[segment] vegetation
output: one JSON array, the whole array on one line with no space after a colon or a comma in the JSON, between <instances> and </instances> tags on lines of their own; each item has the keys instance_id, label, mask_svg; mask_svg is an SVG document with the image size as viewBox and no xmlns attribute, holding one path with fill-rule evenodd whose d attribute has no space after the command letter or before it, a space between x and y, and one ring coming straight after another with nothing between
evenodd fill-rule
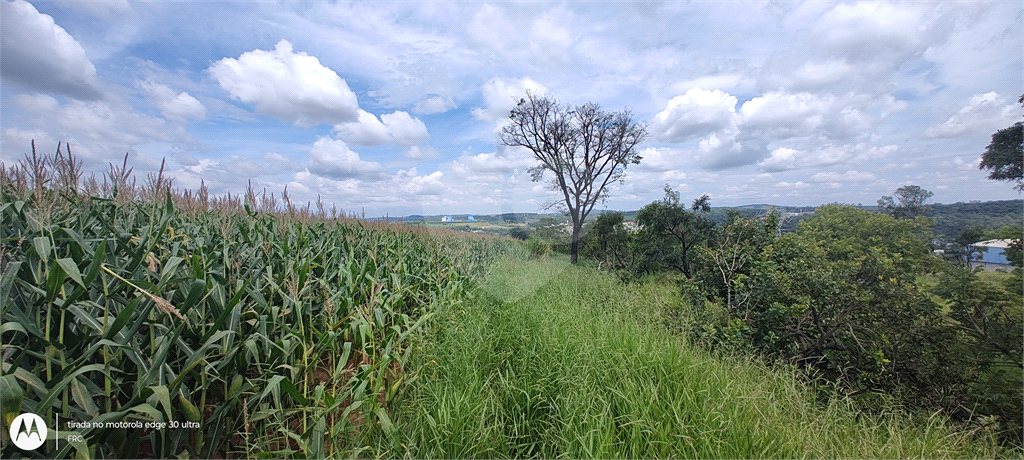
<instances>
[{"instance_id":1,"label":"vegetation","mask_svg":"<svg viewBox=\"0 0 1024 460\"><path fill-rule=\"evenodd\" d=\"M1024 200L1001 200L997 201L942 204L924 204L924 216L934 219L932 230L934 236L933 247L940 249L957 239L961 231L972 227L978 229L979 235L1024 221ZM405 224L432 228L457 230L505 235L524 240L535 230L541 219L548 217L565 219L559 214L517 213L515 214L475 215L476 222L464 222L464 216L453 215L455 222L440 222L441 216L408 216L400 220ZM735 207L712 207L702 215L716 224L724 224L729 218L730 213L737 213L749 217L755 217L769 213L774 209L780 213L780 232L785 233L795 232L800 221L813 217L813 207L758 205ZM639 210L629 211L604 211L598 214L622 214L622 222L635 222ZM586 235L591 231L586 224L581 242L589 240ZM857 206L866 210L877 210L877 206ZM962 250L963 244L955 249ZM587 222L593 224L596 219ZM586 249L581 245L581 252ZM982 240L974 239L972 243ZM566 233L565 240L569 239Z\"/></svg>"},{"instance_id":2,"label":"vegetation","mask_svg":"<svg viewBox=\"0 0 1024 460\"><path fill-rule=\"evenodd\" d=\"M636 269L647 273L666 268L677 270L688 278L692 278L694 271L694 261L697 256L696 245L706 241L708 233L715 225L703 215L710 209L708 196L704 195L694 201L689 210L680 205L678 194L666 186L664 199L660 202L654 202L641 209L637 214L636 222L643 227L637 239L637 251L641 252L643 264Z\"/></svg>"},{"instance_id":3,"label":"vegetation","mask_svg":"<svg viewBox=\"0 0 1024 460\"><path fill-rule=\"evenodd\" d=\"M1001 425L1005 429L1004 436L1017 446L1021 445L1021 417L1024 412L1021 390L1022 357L1021 336L1024 299L1021 294L1022 280L1020 270L996 280L987 280L979 273L951 266L942 276L932 291L946 301L948 311L934 332L929 344L937 360L934 377L946 385L934 385L937 389L929 397L939 401L948 412L962 419L980 415L980 424Z\"/></svg>"},{"instance_id":4,"label":"vegetation","mask_svg":"<svg viewBox=\"0 0 1024 460\"><path fill-rule=\"evenodd\" d=\"M994 456L1000 453L982 438L955 431L940 415L917 418L899 410L883 410L870 414L857 411L855 402L841 396L819 399L818 392L790 367L770 367L753 358L714 353L692 345L683 337L665 334L662 312L677 308L680 294L669 284L649 283L627 286L613 276L603 275L590 268L569 265L563 256L540 262L505 262L495 269L470 302L439 314L429 331L426 348L415 364L427 366L416 392L396 417L404 428L390 436L378 430L366 455L423 458L666 458L910 457L931 458Z\"/></svg>"},{"instance_id":5,"label":"vegetation","mask_svg":"<svg viewBox=\"0 0 1024 460\"><path fill-rule=\"evenodd\" d=\"M206 190L180 191L158 172L138 187L126 163L112 166L101 182L82 179L78 163L60 147L53 157L32 156L10 168L0 165L0 408L7 426L20 411L62 419L61 434L82 437L35 451L41 457L329 457L352 456L469 457L986 457L1020 454L1022 272L986 276L931 257L929 219L904 219L843 205L821 206L792 233L780 233L780 216L728 213L721 224L711 219L707 196L684 208L675 192L635 213L641 230L628 230L620 213L600 214L580 246L605 272L571 263L558 253L572 246L563 222L550 217L529 222L527 241L362 220L250 190L243 196L209 197ZM4 428L0 455L24 455L9 442ZM1018 235L1013 228L989 235Z\"/></svg>"},{"instance_id":6,"label":"vegetation","mask_svg":"<svg viewBox=\"0 0 1024 460\"><path fill-rule=\"evenodd\" d=\"M990 169L989 179L1016 182L1015 189L1024 192L1024 146L1024 123L1018 122L1012 126L998 131L992 135L992 140L982 155L982 160L979 165L979 169ZM1022 95L1018 102L1024 105L1024 95Z\"/></svg>"},{"instance_id":7,"label":"vegetation","mask_svg":"<svg viewBox=\"0 0 1024 460\"><path fill-rule=\"evenodd\" d=\"M555 202L570 217L572 224L570 251L571 263L577 263L580 237L584 223L598 201L603 200L607 192L606 185L621 179L628 164L639 164L641 158L635 148L648 136L645 127L633 121L630 111L606 112L593 102L575 107L562 105L552 98L529 93L509 112L510 123L502 127L501 140L507 146L524 147L532 152L540 164L529 169L534 181L542 180L546 171L552 173L551 188L561 195Z\"/></svg>"},{"instance_id":8,"label":"vegetation","mask_svg":"<svg viewBox=\"0 0 1024 460\"><path fill-rule=\"evenodd\" d=\"M984 283L931 255L931 218L901 218L837 204L820 207L792 233L780 233L777 213L750 218L734 211L721 226L703 220L699 205L684 210L670 189L666 198L641 210L643 229L632 234L619 227L614 214L592 235L587 247L602 266L615 271L624 279L637 280L654 271L678 272L682 304L675 312L671 327L698 343L736 352L753 352L767 359L797 365L813 378L836 385L868 411L896 404L919 410L940 410L960 421L1000 433L1004 445L1020 447L1022 383L1018 351L1024 341L1019 320L1022 306L1020 269L1014 272L1012 280L999 284ZM921 277L937 272L946 274L938 287L919 283ZM1021 239L1020 228L1005 231L1004 237ZM919 215L896 206L898 216L905 217Z\"/></svg>"},{"instance_id":9,"label":"vegetation","mask_svg":"<svg viewBox=\"0 0 1024 460\"><path fill-rule=\"evenodd\" d=\"M284 195L282 203L250 190L245 198L210 199L202 189L199 193L175 191L162 175L151 175L143 187L136 187L129 168L112 166L102 185L92 179L79 186L78 163L60 150L54 157L33 156L0 175L0 268L3 412L6 424L22 410L37 413L44 419L91 423L87 428L61 430L62 435L82 435L82 441L45 444L37 454L47 457L111 457L336 456L353 449L348 442L356 427L370 425L394 432L393 406L420 369L408 367L411 340L439 305L458 305L486 264L497 255L522 253L521 247L507 240L432 234L399 226L354 220L309 207L298 208ZM6 441L1 454L9 458L20 452Z\"/></svg>"},{"instance_id":10,"label":"vegetation","mask_svg":"<svg viewBox=\"0 0 1024 460\"><path fill-rule=\"evenodd\" d=\"M944 205L937 204L928 206L928 216L934 219L933 231L937 248L944 249L947 256L953 261L965 262L965 251L969 244L996 238L1022 238L1024 232L1010 233L1014 227L1019 228L1024 220L1024 200L1004 200L981 203L960 203Z\"/></svg>"},{"instance_id":11,"label":"vegetation","mask_svg":"<svg viewBox=\"0 0 1024 460\"><path fill-rule=\"evenodd\" d=\"M915 185L909 185L898 188L895 193L895 200L893 196L883 196L878 202L878 206L882 211L899 218L907 218L911 219L922 216L926 213L925 202L929 200L934 194Z\"/></svg>"}]
</instances>

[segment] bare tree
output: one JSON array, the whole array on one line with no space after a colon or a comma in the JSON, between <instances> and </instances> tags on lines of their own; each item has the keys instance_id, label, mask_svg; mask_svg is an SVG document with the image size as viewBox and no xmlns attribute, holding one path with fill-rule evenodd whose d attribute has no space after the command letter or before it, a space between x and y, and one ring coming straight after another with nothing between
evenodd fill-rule
<instances>
[{"instance_id":1,"label":"bare tree","mask_svg":"<svg viewBox=\"0 0 1024 460\"><path fill-rule=\"evenodd\" d=\"M529 170L534 181L541 181L546 170L552 172L551 188L562 193L562 198L554 203L572 218L571 263L577 263L580 233L584 222L597 202L605 198L607 185L622 178L628 164L639 164L641 159L635 148L647 135L646 127L633 121L631 113L627 110L619 112L605 112L597 104L589 103L575 107L560 104L554 99L528 93L510 113L511 123L502 128L501 139L505 145L525 147L533 152L539 163Z\"/></svg>"}]
</instances>

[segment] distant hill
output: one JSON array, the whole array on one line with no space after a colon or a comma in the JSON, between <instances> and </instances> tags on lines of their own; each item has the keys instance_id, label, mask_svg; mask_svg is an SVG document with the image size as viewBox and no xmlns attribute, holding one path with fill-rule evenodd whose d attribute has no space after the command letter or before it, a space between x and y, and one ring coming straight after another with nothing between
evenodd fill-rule
<instances>
[{"instance_id":1,"label":"distant hill","mask_svg":"<svg viewBox=\"0 0 1024 460\"><path fill-rule=\"evenodd\" d=\"M935 218L936 222L933 231L936 236L946 241L954 239L961 229L971 226L977 226L986 231L995 230L1004 226L1024 224L1024 200L1002 200L998 201L976 202L928 205L927 217Z\"/></svg>"},{"instance_id":2,"label":"distant hill","mask_svg":"<svg viewBox=\"0 0 1024 460\"><path fill-rule=\"evenodd\" d=\"M977 226L986 231L995 230L1004 226L1024 224L1024 200L1001 200L997 201L926 205L927 209L926 216L934 218L936 222L932 230L936 237L945 241L951 241L964 227ZM799 221L813 216L814 206L796 206L761 204L726 207L712 207L708 217L717 222L725 222L728 211L734 210L749 216L761 215L775 209L784 214L782 232L795 232ZM487 215L474 214L477 223L488 223L500 226L522 224L536 221L543 217L551 216L561 218L559 213L507 213ZM412 215L399 218L389 217L388 220L403 221L408 224L440 222L445 215L426 216L422 215ZM620 211L626 221L634 221L638 210ZM447 214L457 223L466 221L468 214ZM858 206L863 209L877 212L877 206ZM617 212L615 211L595 211L594 216L602 212Z\"/></svg>"}]
</instances>

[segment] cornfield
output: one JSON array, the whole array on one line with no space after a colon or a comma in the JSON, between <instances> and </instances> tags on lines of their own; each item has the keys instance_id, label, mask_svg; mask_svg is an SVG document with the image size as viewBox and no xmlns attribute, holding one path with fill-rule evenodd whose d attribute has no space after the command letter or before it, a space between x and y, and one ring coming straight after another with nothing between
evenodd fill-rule
<instances>
[{"instance_id":1,"label":"cornfield","mask_svg":"<svg viewBox=\"0 0 1024 460\"><path fill-rule=\"evenodd\" d=\"M151 175L138 187L127 164L111 166L101 185L94 176L82 182L80 168L67 149L50 157L35 155L9 168L0 163L0 359L0 390L4 423L2 457L24 455L8 440L7 429L16 415L31 411L51 423L59 419L60 439L52 431L43 447L29 454L44 457L316 457L387 454L360 450L361 438L371 432L388 434L397 431L393 409L422 370L406 367L418 335L436 310L459 304L494 257L504 254L524 255L522 246L510 240L438 234L362 220L316 205L295 206L284 191L280 200L249 190L243 196L209 197L205 186L196 192L176 190L163 173Z\"/></svg>"}]
</instances>

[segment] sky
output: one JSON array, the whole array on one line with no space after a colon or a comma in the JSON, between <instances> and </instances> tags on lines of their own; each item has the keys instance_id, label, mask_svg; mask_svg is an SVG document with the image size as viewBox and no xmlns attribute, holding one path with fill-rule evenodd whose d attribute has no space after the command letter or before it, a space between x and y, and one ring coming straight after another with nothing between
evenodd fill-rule
<instances>
[{"instance_id":1,"label":"sky","mask_svg":"<svg viewBox=\"0 0 1024 460\"><path fill-rule=\"evenodd\" d=\"M52 153L60 142L68 142L89 175L127 159L140 181L164 164L175 187L196 189L204 183L214 195L243 193L248 185L302 203L319 199L344 211L376 216L539 212L558 197L545 182L533 182L527 170L537 162L529 151L504 146L498 136L515 101L529 91L573 106L593 102L610 111L629 110L650 134L639 147L642 158L596 209L634 210L663 197L666 184L688 201L707 193L713 206L764 204L811 206L835 202L870 205L904 185L917 185L934 192L933 203L1019 199L1010 182L991 181L977 165L994 132L1022 120L1024 109L1017 101L1024 91L1024 5L1019 0L987 2L532 2L277 2L91 1L35 2L0 0L0 160L9 166L30 153L32 139L40 152Z\"/></svg>"}]
</instances>

